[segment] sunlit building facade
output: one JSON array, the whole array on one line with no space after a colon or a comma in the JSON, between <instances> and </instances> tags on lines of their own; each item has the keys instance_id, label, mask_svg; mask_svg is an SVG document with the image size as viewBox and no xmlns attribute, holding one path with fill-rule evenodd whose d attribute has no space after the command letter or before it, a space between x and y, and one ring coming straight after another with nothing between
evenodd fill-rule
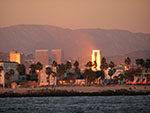
<instances>
[{"instance_id":1,"label":"sunlit building facade","mask_svg":"<svg viewBox=\"0 0 150 113\"><path fill-rule=\"evenodd\" d=\"M61 64L63 61L63 51L60 49L52 49L52 61L56 61L58 63L56 64Z\"/></svg>"},{"instance_id":2,"label":"sunlit building facade","mask_svg":"<svg viewBox=\"0 0 150 113\"><path fill-rule=\"evenodd\" d=\"M92 59L92 63L93 65L96 60L97 66L94 68L93 66L92 69L93 70L95 71L100 70L101 64L101 54L100 50L93 50L92 53L91 59L92 57L91 61Z\"/></svg>"},{"instance_id":3,"label":"sunlit building facade","mask_svg":"<svg viewBox=\"0 0 150 113\"><path fill-rule=\"evenodd\" d=\"M37 62L40 62L43 66L44 68L47 64L48 66L48 50L36 50L35 60L37 64Z\"/></svg>"},{"instance_id":4,"label":"sunlit building facade","mask_svg":"<svg viewBox=\"0 0 150 113\"><path fill-rule=\"evenodd\" d=\"M10 52L10 62L17 62L19 64L23 63L23 54L22 53L14 52Z\"/></svg>"}]
</instances>

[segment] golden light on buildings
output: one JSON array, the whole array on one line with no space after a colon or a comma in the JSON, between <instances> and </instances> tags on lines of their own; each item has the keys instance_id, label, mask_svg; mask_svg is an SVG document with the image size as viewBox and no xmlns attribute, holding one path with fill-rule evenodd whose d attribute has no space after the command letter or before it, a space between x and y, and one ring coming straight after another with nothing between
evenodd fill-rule
<instances>
[{"instance_id":1,"label":"golden light on buildings","mask_svg":"<svg viewBox=\"0 0 150 113\"><path fill-rule=\"evenodd\" d=\"M21 64L21 53L14 52L10 52L10 61L13 62L18 62L16 63Z\"/></svg>"},{"instance_id":2,"label":"golden light on buildings","mask_svg":"<svg viewBox=\"0 0 150 113\"><path fill-rule=\"evenodd\" d=\"M93 50L92 53L92 63L93 65L96 60L97 66L96 67L92 67L92 70L95 71L100 70L101 62L101 55L100 50Z\"/></svg>"},{"instance_id":3,"label":"golden light on buildings","mask_svg":"<svg viewBox=\"0 0 150 113\"><path fill-rule=\"evenodd\" d=\"M128 71L130 69L126 66L124 66L125 71Z\"/></svg>"}]
</instances>

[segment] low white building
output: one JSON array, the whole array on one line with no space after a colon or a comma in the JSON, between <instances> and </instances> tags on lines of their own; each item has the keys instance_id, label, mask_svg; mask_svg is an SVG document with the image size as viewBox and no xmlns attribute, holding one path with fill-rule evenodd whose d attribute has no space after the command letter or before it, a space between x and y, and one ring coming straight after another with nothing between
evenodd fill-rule
<instances>
[{"instance_id":1,"label":"low white building","mask_svg":"<svg viewBox=\"0 0 150 113\"><path fill-rule=\"evenodd\" d=\"M105 79L110 79L110 77L108 73L110 69L109 67L108 69L104 70L105 75Z\"/></svg>"},{"instance_id":2,"label":"low white building","mask_svg":"<svg viewBox=\"0 0 150 113\"><path fill-rule=\"evenodd\" d=\"M54 73L52 73L49 75L49 77L48 76L45 71L47 70L43 69L39 72L39 75L38 75L39 76L38 79L39 79L39 84L40 86L56 85L57 81L56 77ZM49 78L47 79L47 78ZM48 80L49 79L49 80Z\"/></svg>"},{"instance_id":3,"label":"low white building","mask_svg":"<svg viewBox=\"0 0 150 113\"><path fill-rule=\"evenodd\" d=\"M1 75L0 78L0 84L1 82L4 86L2 87L4 87L6 83L7 85L7 78L6 80L5 74L11 70L11 69L14 70L14 76L12 78L13 81L18 80L18 71L16 70L18 63L14 62L4 61L0 61L0 66L4 67L3 68L3 72L2 70L0 74Z\"/></svg>"},{"instance_id":4,"label":"low white building","mask_svg":"<svg viewBox=\"0 0 150 113\"><path fill-rule=\"evenodd\" d=\"M45 73L45 69L42 69L39 73L38 77L39 75L38 80L39 78L39 84L40 86L44 86L48 85L47 78L48 75Z\"/></svg>"},{"instance_id":5,"label":"low white building","mask_svg":"<svg viewBox=\"0 0 150 113\"><path fill-rule=\"evenodd\" d=\"M57 82L57 81L56 77L54 73L51 73L49 77L49 84L50 86L53 85L55 86Z\"/></svg>"},{"instance_id":6,"label":"low white building","mask_svg":"<svg viewBox=\"0 0 150 113\"><path fill-rule=\"evenodd\" d=\"M5 74L3 70L0 72L0 84L4 89L5 85Z\"/></svg>"},{"instance_id":7,"label":"low white building","mask_svg":"<svg viewBox=\"0 0 150 113\"><path fill-rule=\"evenodd\" d=\"M85 85L86 84L86 80L84 79L76 79L75 81L75 85Z\"/></svg>"},{"instance_id":8,"label":"low white building","mask_svg":"<svg viewBox=\"0 0 150 113\"><path fill-rule=\"evenodd\" d=\"M112 77L113 79L116 75L117 77L121 74L125 75L124 74L124 69L120 67L117 67L115 72Z\"/></svg>"}]
</instances>

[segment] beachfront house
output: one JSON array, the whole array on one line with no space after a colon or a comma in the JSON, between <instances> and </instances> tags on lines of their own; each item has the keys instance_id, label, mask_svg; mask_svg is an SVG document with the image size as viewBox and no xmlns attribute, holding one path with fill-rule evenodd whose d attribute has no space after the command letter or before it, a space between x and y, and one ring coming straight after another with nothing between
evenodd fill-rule
<instances>
[{"instance_id":1,"label":"beachfront house","mask_svg":"<svg viewBox=\"0 0 150 113\"><path fill-rule=\"evenodd\" d=\"M1 70L0 73L0 87L3 87L4 89L5 85L5 74L3 70Z\"/></svg>"},{"instance_id":2,"label":"beachfront house","mask_svg":"<svg viewBox=\"0 0 150 113\"><path fill-rule=\"evenodd\" d=\"M79 86L86 85L86 80L84 79L76 79L75 81L75 85L81 85Z\"/></svg>"},{"instance_id":3,"label":"beachfront house","mask_svg":"<svg viewBox=\"0 0 150 113\"><path fill-rule=\"evenodd\" d=\"M4 87L6 84L6 86L11 85L11 82L14 81L18 80L18 71L16 70L18 63L14 62L6 61L0 61L0 66L4 67L3 68L3 72L2 70L0 80Z\"/></svg>"}]
</instances>

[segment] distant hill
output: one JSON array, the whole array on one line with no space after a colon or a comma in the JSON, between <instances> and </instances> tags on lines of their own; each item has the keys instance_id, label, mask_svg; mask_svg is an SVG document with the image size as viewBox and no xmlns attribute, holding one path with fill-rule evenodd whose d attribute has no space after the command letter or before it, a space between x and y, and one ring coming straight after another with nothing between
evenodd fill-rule
<instances>
[{"instance_id":1,"label":"distant hill","mask_svg":"<svg viewBox=\"0 0 150 113\"><path fill-rule=\"evenodd\" d=\"M123 55L109 56L106 57L106 58L108 62L113 61L117 64L122 63L124 63L124 61L126 57L130 57L130 58L133 64L134 62L135 64L135 60L139 58L148 59L150 59L150 50L146 50L144 51L136 51Z\"/></svg>"},{"instance_id":2,"label":"distant hill","mask_svg":"<svg viewBox=\"0 0 150 113\"><path fill-rule=\"evenodd\" d=\"M119 55L123 56L135 51L141 51L150 50L150 34L138 33L133 33L128 31L122 30L116 30L94 29L78 29L76 30L66 29L58 27L46 25L16 25L14 26L0 28L0 51L4 52L8 52L14 50L16 50L20 52L31 53L35 53L36 48L37 49L49 49L49 53L53 48L61 48L64 52L65 56L72 57L90 57L91 51L94 49L100 49L102 53L103 56L114 56ZM144 53L141 53L141 56L145 55L145 51ZM134 53L133 56L135 55Z\"/></svg>"}]
</instances>

